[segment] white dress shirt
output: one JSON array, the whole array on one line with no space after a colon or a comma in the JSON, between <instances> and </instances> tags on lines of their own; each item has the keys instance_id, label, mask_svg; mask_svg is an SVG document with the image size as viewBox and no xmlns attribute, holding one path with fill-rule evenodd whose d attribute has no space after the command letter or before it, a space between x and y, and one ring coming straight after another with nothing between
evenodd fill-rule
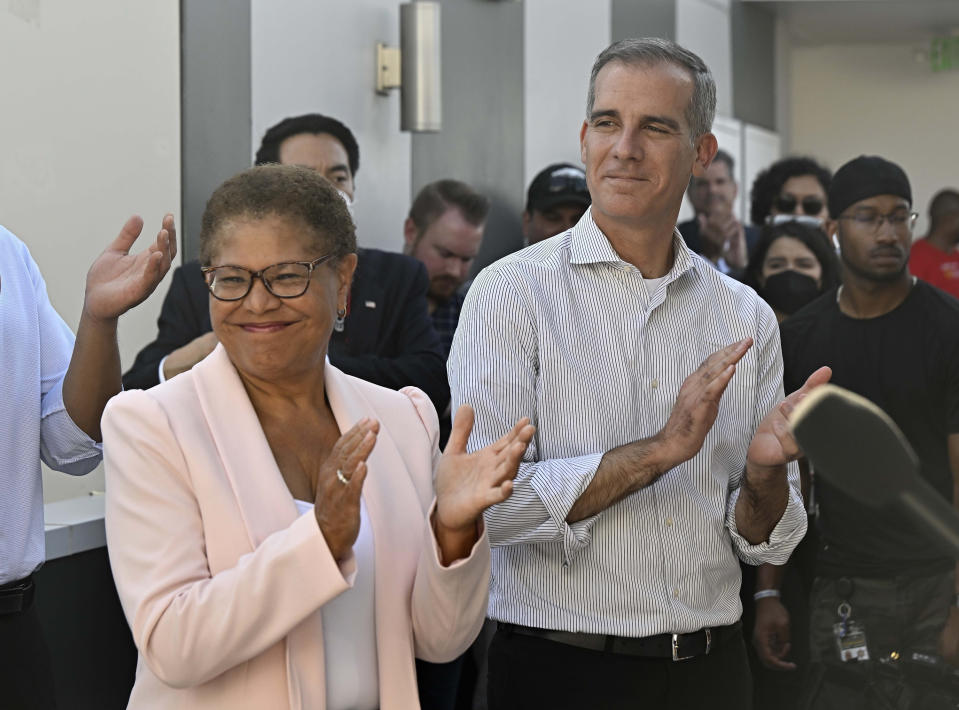
<instances>
[{"instance_id":1,"label":"white dress shirt","mask_svg":"<svg viewBox=\"0 0 959 710\"><path fill-rule=\"evenodd\" d=\"M100 461L101 447L76 426L65 410L62 398L62 383L72 354L74 335L49 303L44 281L26 246L6 229L0 227L0 399L0 479L4 487L0 500L0 584L25 578L45 559L41 458L49 467L77 476L91 471Z\"/></svg>"},{"instance_id":2,"label":"white dress shirt","mask_svg":"<svg viewBox=\"0 0 959 710\"><path fill-rule=\"evenodd\" d=\"M674 235L674 260L668 275L650 293L641 271L620 258L587 212L573 229L502 259L480 272L466 299L448 365L454 412L461 403L473 405L477 417L468 448L474 451L500 438L520 417L529 416L538 429L516 477L513 496L485 514L493 553L489 616L498 620L535 627L636 637L732 624L741 617L739 557L750 564L785 561L806 530L796 464L789 465L790 496L787 508L766 542L753 546L736 531L735 511L749 443L761 419L782 399L782 364L777 323L772 311L751 289L719 273ZM606 450L657 434L669 418L682 382L710 353L747 336L754 339L722 398L717 419L698 455L591 518L568 524L565 517L591 481Z\"/></svg>"}]
</instances>

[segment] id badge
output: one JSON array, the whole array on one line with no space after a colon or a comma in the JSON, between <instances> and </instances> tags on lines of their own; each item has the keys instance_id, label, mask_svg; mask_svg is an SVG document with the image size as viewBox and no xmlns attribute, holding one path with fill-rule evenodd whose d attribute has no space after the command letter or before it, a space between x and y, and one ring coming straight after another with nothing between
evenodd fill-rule
<instances>
[{"instance_id":1,"label":"id badge","mask_svg":"<svg viewBox=\"0 0 959 710\"><path fill-rule=\"evenodd\" d=\"M833 631L836 642L840 660L844 662L853 661L865 661L869 659L865 630L857 621L849 620L834 624Z\"/></svg>"}]
</instances>

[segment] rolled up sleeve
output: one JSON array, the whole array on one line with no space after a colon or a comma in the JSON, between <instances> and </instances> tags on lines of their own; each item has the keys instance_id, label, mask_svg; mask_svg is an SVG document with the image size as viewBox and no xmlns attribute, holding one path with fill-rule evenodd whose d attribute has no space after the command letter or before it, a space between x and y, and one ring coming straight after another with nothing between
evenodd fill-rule
<instances>
[{"instance_id":1,"label":"rolled up sleeve","mask_svg":"<svg viewBox=\"0 0 959 710\"><path fill-rule=\"evenodd\" d=\"M539 425L536 402L538 362L536 327L529 305L498 271L486 268L476 279L466 297L448 363L453 412L463 403L473 406L476 417L468 448L474 451L494 443L522 417L529 417L537 432L525 455L514 482L513 494L506 501L487 510L485 516L491 546L562 542L566 561L590 542L590 531L596 519L592 517L570 524L565 521L569 511L593 479L603 454L599 452L574 457L539 460Z\"/></svg>"}]
</instances>

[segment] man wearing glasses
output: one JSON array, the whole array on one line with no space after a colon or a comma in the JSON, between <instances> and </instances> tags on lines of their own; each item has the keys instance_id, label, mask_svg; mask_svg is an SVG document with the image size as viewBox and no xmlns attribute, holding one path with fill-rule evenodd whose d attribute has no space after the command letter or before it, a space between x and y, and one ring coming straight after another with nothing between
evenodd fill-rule
<instances>
[{"instance_id":1,"label":"man wearing glasses","mask_svg":"<svg viewBox=\"0 0 959 710\"><path fill-rule=\"evenodd\" d=\"M959 503L959 301L909 274L907 267L915 217L908 178L900 167L879 157L860 157L849 162L835 173L827 198L843 265L843 285L810 304L781 326L786 390L823 364L833 369L833 382L870 399L893 418L919 456L923 477L947 499ZM959 617L954 576L955 560L944 554L899 510L875 511L820 479L816 484L822 542L811 600L811 658L826 671L814 707L858 707L867 679L862 664L842 660L840 646L854 642L845 655L855 657L864 646L873 661L897 651L906 658L913 651L942 656L955 663L959 646ZM764 630L766 643L760 642L759 654L768 664L781 664L788 649L788 617L780 603L775 573L757 602L757 632ZM846 619L839 615L841 602L848 604ZM778 626L761 620L780 619Z\"/></svg>"}]
</instances>

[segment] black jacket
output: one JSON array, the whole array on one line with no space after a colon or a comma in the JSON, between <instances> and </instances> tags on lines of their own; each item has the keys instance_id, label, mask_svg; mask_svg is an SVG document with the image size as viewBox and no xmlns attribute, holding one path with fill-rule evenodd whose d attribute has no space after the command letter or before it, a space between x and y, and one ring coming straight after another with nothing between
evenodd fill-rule
<instances>
[{"instance_id":1,"label":"black jacket","mask_svg":"<svg viewBox=\"0 0 959 710\"><path fill-rule=\"evenodd\" d=\"M429 317L427 304L428 276L422 263L404 255L372 249L361 249L351 290L349 310L343 332L333 332L329 347L330 362L347 373L394 390L411 384L423 390L430 398L441 415L450 398L442 347ZM197 261L191 261L176 269L158 320L157 339L140 351L132 367L122 378L125 389L146 389L159 383L158 365L166 355L212 329L209 311L209 294Z\"/></svg>"}]
</instances>

